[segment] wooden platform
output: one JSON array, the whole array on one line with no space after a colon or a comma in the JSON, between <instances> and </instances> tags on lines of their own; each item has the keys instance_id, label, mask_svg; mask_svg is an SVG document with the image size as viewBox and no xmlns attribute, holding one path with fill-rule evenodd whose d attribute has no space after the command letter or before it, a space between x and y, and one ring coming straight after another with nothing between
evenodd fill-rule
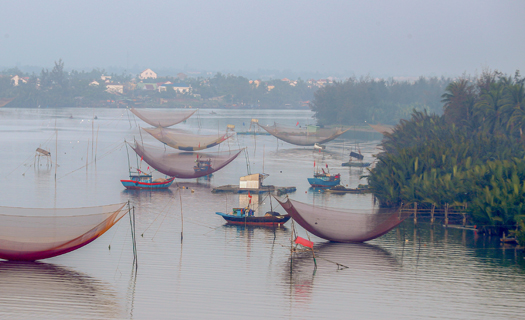
<instances>
[{"instance_id":1,"label":"wooden platform","mask_svg":"<svg viewBox=\"0 0 525 320\"><path fill-rule=\"evenodd\" d=\"M253 194L268 193L276 193L280 195L296 191L296 187L277 187L272 185L264 186L260 188L255 189L255 188L241 188L237 185L226 185L224 186L220 186L212 189L212 193L228 192L229 193L247 193L249 192Z\"/></svg>"}]
</instances>

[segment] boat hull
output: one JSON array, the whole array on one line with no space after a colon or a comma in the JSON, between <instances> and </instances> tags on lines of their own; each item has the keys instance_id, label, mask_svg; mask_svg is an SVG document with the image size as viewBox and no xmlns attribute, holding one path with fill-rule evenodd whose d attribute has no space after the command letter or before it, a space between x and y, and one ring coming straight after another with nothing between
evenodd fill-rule
<instances>
[{"instance_id":1,"label":"boat hull","mask_svg":"<svg viewBox=\"0 0 525 320\"><path fill-rule=\"evenodd\" d=\"M329 181L318 178L308 178L308 181L312 187L332 187L340 184L340 179Z\"/></svg>"},{"instance_id":2,"label":"boat hull","mask_svg":"<svg viewBox=\"0 0 525 320\"><path fill-rule=\"evenodd\" d=\"M290 215L270 216L257 217L253 216L235 216L227 214L220 212L216 212L216 214L222 216L226 220L228 224L245 225L273 226L281 225L287 222L291 217Z\"/></svg>"},{"instance_id":3,"label":"boat hull","mask_svg":"<svg viewBox=\"0 0 525 320\"><path fill-rule=\"evenodd\" d=\"M341 164L342 166L353 167L368 167L372 164L368 162L346 162Z\"/></svg>"},{"instance_id":4,"label":"boat hull","mask_svg":"<svg viewBox=\"0 0 525 320\"><path fill-rule=\"evenodd\" d=\"M135 190L141 190L145 189L152 190L161 189L165 189L170 187L174 180L174 178L171 178L163 182L156 182L158 183L152 182L150 183L131 180L121 180L121 182L126 189Z\"/></svg>"}]
</instances>

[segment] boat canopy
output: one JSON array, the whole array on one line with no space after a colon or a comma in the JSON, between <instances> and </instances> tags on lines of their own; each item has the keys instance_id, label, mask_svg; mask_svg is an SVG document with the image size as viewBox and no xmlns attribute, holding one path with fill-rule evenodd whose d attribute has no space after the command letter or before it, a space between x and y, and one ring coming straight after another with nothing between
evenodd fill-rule
<instances>
[{"instance_id":1,"label":"boat canopy","mask_svg":"<svg viewBox=\"0 0 525 320\"><path fill-rule=\"evenodd\" d=\"M292 144L302 146L312 146L330 141L336 138L345 132L350 129L336 128L322 128L317 126L295 127L287 126L275 123L273 126L262 126L257 122L258 126L277 138Z\"/></svg>"},{"instance_id":2,"label":"boat canopy","mask_svg":"<svg viewBox=\"0 0 525 320\"><path fill-rule=\"evenodd\" d=\"M131 146L136 153L153 168L162 173L176 178L187 179L198 178L215 172L221 169L230 163L240 154L242 150L218 152L208 152L204 153L196 152L168 152L162 148L152 146L135 141L135 145ZM206 163L208 170L199 170L198 166L198 162Z\"/></svg>"},{"instance_id":3,"label":"boat canopy","mask_svg":"<svg viewBox=\"0 0 525 320\"><path fill-rule=\"evenodd\" d=\"M400 208L383 208L347 210L322 207L316 206L289 199L285 201L276 198L277 200L293 219L305 229L315 235L324 239L337 242L362 242L374 239L388 232L399 224L411 214L404 213L402 214Z\"/></svg>"},{"instance_id":4,"label":"boat canopy","mask_svg":"<svg viewBox=\"0 0 525 320\"><path fill-rule=\"evenodd\" d=\"M181 122L187 119L193 115L198 109L190 110L175 110L177 111L171 110L162 110L137 109L133 108L129 110L135 115L145 122L155 127L167 127L172 126Z\"/></svg>"},{"instance_id":5,"label":"boat canopy","mask_svg":"<svg viewBox=\"0 0 525 320\"><path fill-rule=\"evenodd\" d=\"M171 147L177 149L184 151L197 151L213 147L223 142L232 136L227 134L228 133L209 135L202 135L186 133L180 130L163 128L141 128L158 140Z\"/></svg>"},{"instance_id":6,"label":"boat canopy","mask_svg":"<svg viewBox=\"0 0 525 320\"><path fill-rule=\"evenodd\" d=\"M123 209L126 203L93 207L73 208L34 208L0 207L0 258L7 260L32 261L49 258L70 252L86 245L102 235L121 219L128 211Z\"/></svg>"}]
</instances>

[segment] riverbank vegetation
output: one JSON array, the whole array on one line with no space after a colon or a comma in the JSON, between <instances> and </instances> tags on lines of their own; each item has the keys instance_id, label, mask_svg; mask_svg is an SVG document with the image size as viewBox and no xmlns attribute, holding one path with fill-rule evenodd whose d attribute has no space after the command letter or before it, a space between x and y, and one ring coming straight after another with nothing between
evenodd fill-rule
<instances>
[{"instance_id":1,"label":"riverbank vegetation","mask_svg":"<svg viewBox=\"0 0 525 320\"><path fill-rule=\"evenodd\" d=\"M410 120L402 120L391 134L386 134L381 146L384 152L378 155L377 166L369 172L369 185L382 206L395 206L405 203L417 202L423 205L442 207L446 204L466 207L474 224L495 232L516 231L525 244L525 138L525 99L524 80L517 71L513 77L496 72L486 71L477 79L462 78L448 84L442 98L444 115L429 114L425 111L414 111Z\"/></svg>"},{"instance_id":2,"label":"riverbank vegetation","mask_svg":"<svg viewBox=\"0 0 525 320\"><path fill-rule=\"evenodd\" d=\"M51 71L43 68L40 74L27 74L16 68L0 71L0 98L14 98L9 107L27 108L46 107L150 107L179 108L183 107L210 108L279 108L300 108L307 109L315 91L319 88L320 84L312 80L305 81L301 80L277 79L264 81L258 80L250 80L245 77L218 73L211 77L189 77L185 75L160 77L155 79L139 79L128 74L105 74L104 70L94 69L90 72L68 71L64 70L64 62L59 60ZM178 90L172 86L174 84L184 85L185 90ZM120 87L116 91L115 86Z\"/></svg>"},{"instance_id":3,"label":"riverbank vegetation","mask_svg":"<svg viewBox=\"0 0 525 320\"><path fill-rule=\"evenodd\" d=\"M415 81L402 81L365 78L350 78L343 82L337 82L319 89L315 92L311 107L314 112L319 124L324 125L336 124L341 125L362 125L369 123L396 124L402 119L409 119L413 110L424 111L431 113L442 114L441 96L451 79L445 78L420 78Z\"/></svg>"}]
</instances>

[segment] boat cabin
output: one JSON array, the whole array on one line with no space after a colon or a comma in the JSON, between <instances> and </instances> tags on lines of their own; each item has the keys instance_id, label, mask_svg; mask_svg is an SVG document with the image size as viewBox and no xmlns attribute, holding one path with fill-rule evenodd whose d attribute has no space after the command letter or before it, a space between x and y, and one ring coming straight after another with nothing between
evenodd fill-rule
<instances>
[{"instance_id":1,"label":"boat cabin","mask_svg":"<svg viewBox=\"0 0 525 320\"><path fill-rule=\"evenodd\" d=\"M263 179L268 175L258 174L252 174L250 175L244 176L240 178L239 187L241 189L259 189L262 187L262 183Z\"/></svg>"},{"instance_id":2,"label":"boat cabin","mask_svg":"<svg viewBox=\"0 0 525 320\"><path fill-rule=\"evenodd\" d=\"M151 183L152 181L152 175L136 173L132 173L131 175L130 173L130 180L140 182Z\"/></svg>"},{"instance_id":3,"label":"boat cabin","mask_svg":"<svg viewBox=\"0 0 525 320\"><path fill-rule=\"evenodd\" d=\"M254 216L254 210L247 208L233 208L232 215L240 217L249 216Z\"/></svg>"}]
</instances>

